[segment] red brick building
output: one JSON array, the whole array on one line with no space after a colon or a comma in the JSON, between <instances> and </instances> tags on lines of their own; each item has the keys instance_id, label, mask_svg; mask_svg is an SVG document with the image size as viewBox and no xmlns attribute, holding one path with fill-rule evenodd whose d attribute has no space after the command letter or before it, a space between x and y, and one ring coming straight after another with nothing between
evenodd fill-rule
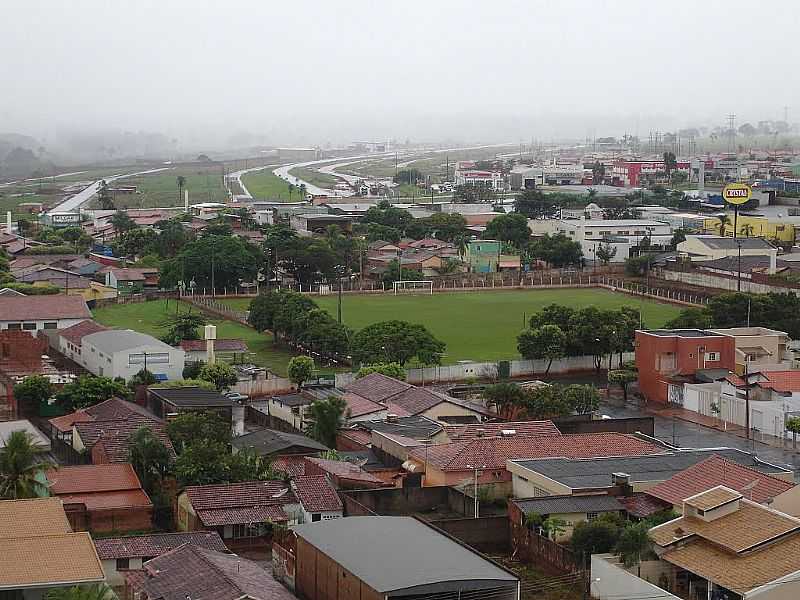
<instances>
[{"instance_id":1,"label":"red brick building","mask_svg":"<svg viewBox=\"0 0 800 600\"><path fill-rule=\"evenodd\" d=\"M637 331L635 338L636 365L638 370L640 392L649 403L668 404L671 398L679 399L683 383L692 381L698 370L709 369L726 369L731 371L735 369L735 337L695 329Z\"/></svg>"},{"instance_id":2,"label":"red brick building","mask_svg":"<svg viewBox=\"0 0 800 600\"><path fill-rule=\"evenodd\" d=\"M114 531L121 532L148 530L152 528L153 505L141 486L139 479L130 464L123 463L119 464L69 466L47 471L47 477L51 494L61 499L73 530L97 533Z\"/></svg>"}]
</instances>

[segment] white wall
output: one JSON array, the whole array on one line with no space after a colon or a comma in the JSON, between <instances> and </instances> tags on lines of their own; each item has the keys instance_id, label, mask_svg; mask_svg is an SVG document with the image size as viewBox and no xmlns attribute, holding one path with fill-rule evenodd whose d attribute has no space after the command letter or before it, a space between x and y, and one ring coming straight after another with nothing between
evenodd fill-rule
<instances>
[{"instance_id":1,"label":"white wall","mask_svg":"<svg viewBox=\"0 0 800 600\"><path fill-rule=\"evenodd\" d=\"M9 324L31 324L35 325L35 329L26 329L34 333L37 331L45 329L45 323L56 323L56 327L50 327L47 329L63 329L84 321L88 319L84 318L49 319L25 321L15 320L0 320L0 329L8 329Z\"/></svg>"},{"instance_id":2,"label":"white wall","mask_svg":"<svg viewBox=\"0 0 800 600\"><path fill-rule=\"evenodd\" d=\"M152 353L167 353L169 357L169 363L148 363L147 368L151 373L167 375L168 380L181 380L185 362L185 354L183 350L172 348L168 351L164 346L156 345L139 346L116 352L112 355L103 352L84 337L79 363L92 373L99 376L112 377L121 377L127 381L143 368L145 364L139 363L130 364L129 356L133 354Z\"/></svg>"},{"instance_id":3,"label":"white wall","mask_svg":"<svg viewBox=\"0 0 800 600\"><path fill-rule=\"evenodd\" d=\"M628 598L657 598L665 600L680 600L680 598L653 584L627 571L616 563L616 557L608 554L597 554L591 556L591 597L600 600L622 600Z\"/></svg>"}]
</instances>

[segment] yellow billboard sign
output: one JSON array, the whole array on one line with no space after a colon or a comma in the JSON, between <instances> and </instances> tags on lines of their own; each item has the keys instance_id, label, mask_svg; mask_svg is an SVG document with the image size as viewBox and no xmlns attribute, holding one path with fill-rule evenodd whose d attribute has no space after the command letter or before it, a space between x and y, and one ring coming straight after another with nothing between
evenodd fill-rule
<instances>
[{"instance_id":1,"label":"yellow billboard sign","mask_svg":"<svg viewBox=\"0 0 800 600\"><path fill-rule=\"evenodd\" d=\"M723 199L728 203L734 205L741 205L746 203L752 198L752 191L750 186L744 183L732 183L725 186L722 192Z\"/></svg>"}]
</instances>

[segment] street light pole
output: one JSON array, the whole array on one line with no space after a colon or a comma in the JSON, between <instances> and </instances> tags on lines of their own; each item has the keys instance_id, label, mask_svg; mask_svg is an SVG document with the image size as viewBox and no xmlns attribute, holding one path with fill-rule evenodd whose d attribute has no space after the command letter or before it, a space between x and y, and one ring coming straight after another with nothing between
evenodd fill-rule
<instances>
[{"instance_id":1,"label":"street light pole","mask_svg":"<svg viewBox=\"0 0 800 600\"><path fill-rule=\"evenodd\" d=\"M741 245L741 240L736 239L738 250L738 262L737 285L737 292L741 292L741 277L742 273L741 268L741 260L742 256L741 251L742 250Z\"/></svg>"}]
</instances>

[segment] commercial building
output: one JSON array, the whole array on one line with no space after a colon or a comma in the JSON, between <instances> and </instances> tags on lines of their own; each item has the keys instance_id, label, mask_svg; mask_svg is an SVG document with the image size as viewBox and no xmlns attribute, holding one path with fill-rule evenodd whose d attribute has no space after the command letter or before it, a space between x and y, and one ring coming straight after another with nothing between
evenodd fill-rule
<instances>
[{"instance_id":1,"label":"commercial building","mask_svg":"<svg viewBox=\"0 0 800 600\"><path fill-rule=\"evenodd\" d=\"M185 362L185 352L178 348L174 348L149 335L131 330L106 330L84 335L81 340L81 351L77 361L92 374L114 378L120 377L127 381L143 369L150 371L159 381L182 379Z\"/></svg>"},{"instance_id":2,"label":"commercial building","mask_svg":"<svg viewBox=\"0 0 800 600\"><path fill-rule=\"evenodd\" d=\"M91 314L83 297L79 296L60 295L38 296L12 296L2 295L0 299L0 329L24 330L34 333L41 330L50 329L62 329L91 318Z\"/></svg>"},{"instance_id":3,"label":"commercial building","mask_svg":"<svg viewBox=\"0 0 800 600\"><path fill-rule=\"evenodd\" d=\"M456 164L454 172L454 182L456 186L464 185L490 188L496 191L500 191L505 189L505 177L502 172L496 171L487 171L477 169L474 163L470 161L461 161Z\"/></svg>"},{"instance_id":4,"label":"commercial building","mask_svg":"<svg viewBox=\"0 0 800 600\"><path fill-rule=\"evenodd\" d=\"M758 238L735 238L712 235L691 235L677 245L677 250L681 256L686 257L692 261L707 261L731 257L737 259L741 255L742 257L769 256L769 266L768 273L775 273L778 249L764 239Z\"/></svg>"},{"instance_id":5,"label":"commercial building","mask_svg":"<svg viewBox=\"0 0 800 600\"><path fill-rule=\"evenodd\" d=\"M548 165L529 167L518 167L512 170L510 176L512 190L521 190L532 189L537 186L548 185L578 185L584 183L584 168L582 164L548 164Z\"/></svg>"},{"instance_id":6,"label":"commercial building","mask_svg":"<svg viewBox=\"0 0 800 600\"><path fill-rule=\"evenodd\" d=\"M292 529L297 537L296 566L296 585L299 596L312 600L323 600L333 597L343 600L377 600L407 597L437 597L492 598L498 600L515 600L519 598L519 580L514 574L420 521L409 517L360 516L302 525Z\"/></svg>"},{"instance_id":7,"label":"commercial building","mask_svg":"<svg viewBox=\"0 0 800 600\"><path fill-rule=\"evenodd\" d=\"M614 162L611 174L612 185L622 186L626 187L631 186L635 187L646 184L646 177L655 177L665 173L666 168L663 160L619 160ZM677 161L674 171L689 172L690 164L688 161Z\"/></svg>"}]
</instances>

